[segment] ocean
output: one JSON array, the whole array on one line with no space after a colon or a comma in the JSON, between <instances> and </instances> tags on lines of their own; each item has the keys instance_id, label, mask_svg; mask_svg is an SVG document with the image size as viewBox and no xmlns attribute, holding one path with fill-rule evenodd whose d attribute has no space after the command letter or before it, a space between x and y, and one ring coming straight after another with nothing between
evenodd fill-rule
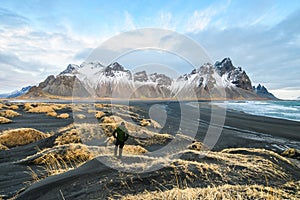
<instances>
[{"instance_id":1,"label":"ocean","mask_svg":"<svg viewBox=\"0 0 300 200\"><path fill-rule=\"evenodd\" d=\"M300 121L300 101L225 101L223 102L214 102L211 104L220 106L225 107L228 109L236 110L237 111L241 111L249 114L265 116L271 117L278 118L286 119L294 121Z\"/></svg>"}]
</instances>

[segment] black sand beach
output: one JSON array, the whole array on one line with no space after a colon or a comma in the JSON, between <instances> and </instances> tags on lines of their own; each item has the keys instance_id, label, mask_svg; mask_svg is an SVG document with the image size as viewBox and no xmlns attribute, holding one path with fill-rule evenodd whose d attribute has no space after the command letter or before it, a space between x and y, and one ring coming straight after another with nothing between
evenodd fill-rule
<instances>
[{"instance_id":1,"label":"black sand beach","mask_svg":"<svg viewBox=\"0 0 300 200\"><path fill-rule=\"evenodd\" d=\"M91 160L74 170L45 178L40 178L47 173L45 169L28 161L28 157L37 153L42 149L53 148L54 142L59 135L58 130L73 123L73 113L70 107L58 110L58 114L67 113L71 116L66 119L60 119L39 113L29 113L24 110L23 105L19 104L17 111L22 115L13 118L13 123L0 125L0 131L19 128L33 128L43 132L53 132L52 136L23 146L19 146L0 151L0 186L1 190L0 198L6 199L15 196L21 199L105 199L109 197L120 198L126 194L138 194L145 190L154 191L158 189L162 191L171 189L177 184L178 188L183 188L184 183L178 183L174 178L174 169L169 167L163 161L161 169L153 172L139 174L122 172L109 167L95 159ZM186 180L189 187L206 187L211 185L220 186L225 183L236 185L249 184L249 177L241 178L239 174L248 173L252 176L251 180L256 184L272 186L284 185L287 181L280 176L270 176L267 183L264 177L248 167L233 167L237 172L226 171L226 167L232 167L215 158L229 155L220 152L225 149L233 148L237 150L226 150L234 156L236 152L243 151L244 156L253 155L266 159L282 168L280 173L284 173L288 180L299 181L300 177L299 168L288 164L280 158L274 160L268 150L280 154L288 148L300 149L300 122L251 115L235 111L227 110L225 121L220 137L215 139L216 143L212 148L212 154L200 159L198 153L192 152L185 152L181 158L187 161L195 161L209 165L214 163L219 165L220 172L216 173L208 167L207 172L210 177L206 180L205 174L195 171L194 165L190 163L186 166L199 178L185 179L190 176L182 169L178 163L174 164L179 171L178 176L181 181ZM211 105L207 102L200 103L200 116L196 116L194 107L188 101L181 104L177 102L143 101L134 101L129 104L139 109L134 112L144 118L149 118L148 112L152 105L159 105L166 109L167 116L165 126L158 132L173 135L179 132L189 135L189 126L197 127L197 133L193 139L202 142L206 135L209 126L221 126L212 124ZM149 151L160 149L166 144L155 143L144 147ZM129 165L131 159L137 159L127 154L122 162ZM40 180L33 181L32 172L36 173ZM263 151L246 150L252 148L266 149ZM137 158L147 161L152 158L145 157ZM104 155L101 159L113 159ZM181 114L181 109L185 109L185 114ZM224 173L221 177L217 173ZM217 118L222 116L212 116ZM234 157L229 159L239 159ZM214 107L215 110L221 109Z\"/></svg>"}]
</instances>

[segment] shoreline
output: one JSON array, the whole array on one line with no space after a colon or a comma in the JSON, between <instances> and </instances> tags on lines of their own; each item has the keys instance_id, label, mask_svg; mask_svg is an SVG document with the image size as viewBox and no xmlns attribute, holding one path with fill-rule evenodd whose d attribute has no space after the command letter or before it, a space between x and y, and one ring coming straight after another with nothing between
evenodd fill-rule
<instances>
[{"instance_id":1,"label":"shoreline","mask_svg":"<svg viewBox=\"0 0 300 200\"><path fill-rule=\"evenodd\" d=\"M203 188L217 184L221 185L226 184L228 179L214 179L223 177L217 174L225 174L232 184L249 185L248 179L243 181L245 170L256 176L251 180L258 183L265 184L265 170L271 170L271 174L282 167L295 181L299 180L300 174L297 166L290 164L287 158L277 159L285 148L300 148L300 136L298 132L300 128L300 123L296 122L251 115L234 111L226 111L226 117L222 132L215 145L207 155L200 150L188 149L194 145L193 138L201 143L206 135L210 125L212 105L206 102L200 102L200 115L195 115L195 108L184 103L186 114L182 122L181 107L180 102L168 102L164 101L159 104L166 106L158 109L165 109L168 117L162 129L156 129L158 133L167 133L173 137L181 131L188 139L179 140L186 149L180 159L181 163L174 159L170 168L168 159L158 159L164 167L157 171L148 173L141 173L143 180L128 173L122 173L120 178L120 171L106 165L95 158L87 161L75 168L71 168L66 172L44 178L47 172L39 170L42 165L36 165L32 162L34 157L27 160L30 156L39 156L42 149L46 152L60 152L62 148L81 147L87 144L68 143L61 146L55 143L57 138L74 129L66 128L64 133L57 130L68 126L74 122L71 106L55 111L59 113L67 113L71 116L67 119L59 119L40 113L27 113L21 103L15 103L20 106L15 110L23 115L13 118L14 123L0 125L0 133L4 130L27 127L36 129L45 133L52 132L50 137L25 145L16 146L6 150L0 151L1 169L0 187L2 191L0 197L11 198L18 194L18 199L52 198L57 197L58 191L62 191L66 198L71 199L78 197L77 192L81 193L80 199L88 199L89 195L101 195L102 199L109 196L105 187L122 194L132 193L119 188L119 184L123 182L123 178L127 181L136 180L132 184L141 190L133 192L135 193L151 190L155 191L159 185L151 186L148 180L167 181L171 189L175 179L174 171L182 170L178 176L185 177L189 174L181 167L184 162L187 168L200 176L194 182L190 182L189 186ZM158 161L149 154L124 154L124 160L120 163L112 156L113 144L109 145L98 143L92 148L109 151L100 155L101 160L105 160L115 165L125 163L129 168L134 167L142 169ZM137 108L130 112L144 119L149 118L149 111L152 105L158 105L153 101L135 101L129 105ZM137 143L133 138L126 145L135 145L140 144L147 152L163 149L170 141L161 142L153 138L153 143ZM275 186L285 184L280 176L269 176L267 186L271 184ZM257 162L272 163L277 166L274 170L268 165L260 171L255 171ZM192 138L188 137L191 125L198 127L197 134ZM98 110L103 109L108 117L111 113L110 106L106 108L101 106ZM33 171L41 179L36 182L30 175ZM122 120L132 120L131 116L123 117ZM186 129L179 130L181 121ZM26 181L32 181L29 185L23 186ZM85 187L90 187L89 193L86 193ZM203 166L204 173L199 170ZM206 176L212 174L213 179ZM207 179L205 185L202 181ZM207 166L212 166L208 171ZM178 151L176 145L174 150ZM161 173L157 177L157 172ZM88 107L83 108L87 111ZM91 129L83 129L88 131ZM138 139L146 139L142 137Z\"/></svg>"}]
</instances>

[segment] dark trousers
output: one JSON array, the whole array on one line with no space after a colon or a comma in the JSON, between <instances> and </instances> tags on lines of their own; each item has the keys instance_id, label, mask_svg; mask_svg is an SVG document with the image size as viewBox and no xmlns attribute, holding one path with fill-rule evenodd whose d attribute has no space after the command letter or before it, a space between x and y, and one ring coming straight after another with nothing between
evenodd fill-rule
<instances>
[{"instance_id":1,"label":"dark trousers","mask_svg":"<svg viewBox=\"0 0 300 200\"><path fill-rule=\"evenodd\" d=\"M120 146L118 147L122 149L123 148L125 143L118 140L117 139L115 145L118 146Z\"/></svg>"},{"instance_id":2,"label":"dark trousers","mask_svg":"<svg viewBox=\"0 0 300 200\"><path fill-rule=\"evenodd\" d=\"M118 140L116 140L115 145L114 155L117 156L117 150L119 146L119 156L121 159L122 155L122 151L125 143Z\"/></svg>"}]
</instances>

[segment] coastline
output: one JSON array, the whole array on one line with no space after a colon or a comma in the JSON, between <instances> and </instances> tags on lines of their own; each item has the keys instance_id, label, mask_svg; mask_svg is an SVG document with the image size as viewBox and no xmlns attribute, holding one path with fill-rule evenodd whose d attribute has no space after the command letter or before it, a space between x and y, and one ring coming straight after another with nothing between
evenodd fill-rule
<instances>
[{"instance_id":1,"label":"coastline","mask_svg":"<svg viewBox=\"0 0 300 200\"><path fill-rule=\"evenodd\" d=\"M88 198L94 195L100 198L106 198L111 195L106 189L98 189L107 187L111 190L115 190L117 194L137 194L145 190L155 191L159 185L149 184L148 180L164 181L168 182L168 189L173 189L174 170L181 170L183 162L199 177L187 185L191 187L205 188L218 185L222 186L229 180L231 185L248 185L249 178L243 179L246 169L251 174L254 169L252 182L263 185L266 183L264 173L255 170L253 166L263 159L267 159L262 162L273 162L281 168L288 177L292 177L294 181L300 180L299 168L289 160L279 157L279 162L275 159L287 148L300 148L300 136L298 132L300 128L300 122L257 116L230 110L226 110L226 117L222 132L215 145L209 153L186 150L181 157L180 162L171 166L165 160L154 160L153 163L162 162L163 169L148 173L141 173L141 177L133 173L120 172L105 165L95 158L86 162L77 168L72 168L66 172L44 178L46 172L29 160L30 156L37 156L41 149L49 149L54 152L61 147L54 144L57 138L64 134L57 130L73 124L73 114L70 106L56 112L61 113L67 113L71 116L67 119L59 119L48 116L43 113L29 113L23 110L22 103L16 103L20 107L15 110L23 115L14 118L12 124L0 125L1 131L24 127L37 129L46 132L52 132L52 136L48 138L34 142L30 144L0 151L1 170L0 187L3 191L0 196L4 198L10 198L19 193L18 199L53 198L62 191L66 198L77 199ZM146 119L150 117L148 111L152 105L164 105L160 108L167 110L168 118L164 128L158 133L168 133L174 136L178 131L179 124L181 123L180 106L179 102L173 101L134 101L129 105L138 108L134 113ZM210 125L211 117L211 109L222 109L205 101L199 102L200 112L200 117L194 116L195 109L186 102L182 102L185 110L194 118L188 118L182 123L187 123L182 133L189 135L189 124L198 126L197 134L194 139L200 141L204 138ZM117 164L129 166L136 163L129 163L133 160L138 160L146 163L151 161L152 156L125 154L125 159ZM131 183L140 189L132 192L115 187L125 180L130 181L132 177L135 181ZM276 187L286 182L279 176L269 176L267 185ZM159 142L153 145L143 146L149 151L162 148L167 144ZM114 160L111 153L99 156L103 160ZM199 174L198 168L191 165L203 165L205 172ZM205 171L211 164L213 169L223 169L219 172ZM40 180L32 180L31 172L35 173ZM188 177L188 172L182 170L180 177ZM103 146L99 142L98 148L111 149L114 147ZM219 180L219 173L224 174L227 178ZM271 174L275 173L278 167L270 168ZM239 164L246 160L238 159L248 159L244 167ZM213 172L213 179L206 176ZM26 181L33 182L24 187ZM89 193L85 192L85 187L89 187ZM235 159L234 163L230 163L228 160ZM192 144L191 139L187 143ZM62 147L71 147L67 145ZM13 179L10 177L18 177Z\"/></svg>"}]
</instances>

